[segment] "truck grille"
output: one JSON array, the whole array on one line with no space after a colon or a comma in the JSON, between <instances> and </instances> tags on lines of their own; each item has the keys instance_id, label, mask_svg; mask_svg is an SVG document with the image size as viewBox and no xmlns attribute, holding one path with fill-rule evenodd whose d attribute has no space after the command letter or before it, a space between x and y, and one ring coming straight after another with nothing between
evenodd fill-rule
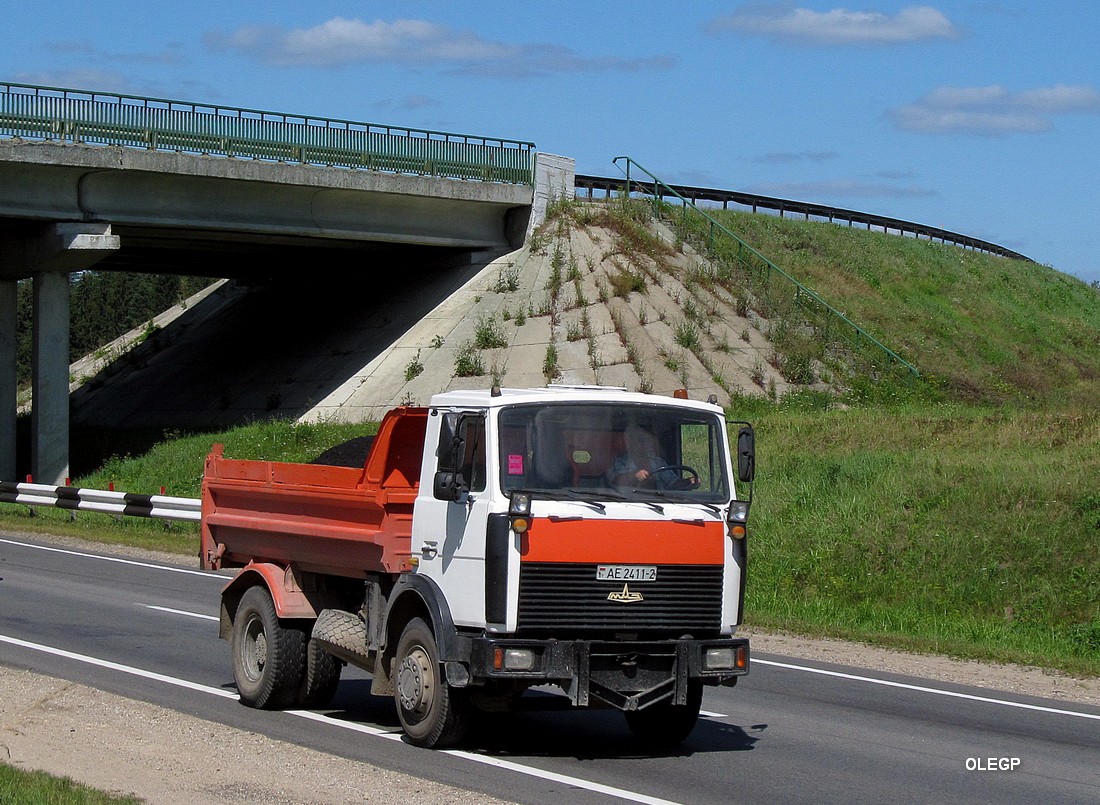
<instances>
[{"instance_id":1,"label":"truck grille","mask_svg":"<svg viewBox=\"0 0 1100 805\"><path fill-rule=\"evenodd\" d=\"M523 562L520 571L518 626L520 632L551 632L555 631L659 633L702 635L720 630L723 584L723 568L719 565L659 565L655 582L627 582L630 594L641 594L641 600L625 601L608 598L613 594L623 594L623 581L597 581L595 564L552 563L535 563Z\"/></svg>"}]
</instances>

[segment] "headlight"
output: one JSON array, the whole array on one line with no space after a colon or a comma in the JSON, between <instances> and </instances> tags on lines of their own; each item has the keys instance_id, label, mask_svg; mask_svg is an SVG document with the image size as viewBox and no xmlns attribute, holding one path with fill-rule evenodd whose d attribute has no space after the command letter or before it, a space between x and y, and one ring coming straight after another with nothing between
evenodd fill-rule
<instances>
[{"instance_id":1,"label":"headlight","mask_svg":"<svg viewBox=\"0 0 1100 805\"><path fill-rule=\"evenodd\" d=\"M733 647L722 647L720 648L708 648L705 650L703 666L705 670L722 670L735 668L735 653Z\"/></svg>"},{"instance_id":2,"label":"headlight","mask_svg":"<svg viewBox=\"0 0 1100 805\"><path fill-rule=\"evenodd\" d=\"M516 534L522 534L526 532L530 526L531 496L523 492L513 492L510 497L508 513L511 519L512 528Z\"/></svg>"},{"instance_id":3,"label":"headlight","mask_svg":"<svg viewBox=\"0 0 1100 805\"><path fill-rule=\"evenodd\" d=\"M737 522L744 523L747 519L750 505L748 501L735 500L730 503L728 515L728 520L732 522Z\"/></svg>"},{"instance_id":4,"label":"headlight","mask_svg":"<svg viewBox=\"0 0 1100 805\"><path fill-rule=\"evenodd\" d=\"M531 671L535 669L537 656L533 650L522 648L504 648L499 646L494 648L493 666L495 670L524 671Z\"/></svg>"},{"instance_id":5,"label":"headlight","mask_svg":"<svg viewBox=\"0 0 1100 805\"><path fill-rule=\"evenodd\" d=\"M530 494L521 492L513 492L510 497L509 511L509 515L514 517L519 516L525 517L530 515L531 509L531 498Z\"/></svg>"},{"instance_id":6,"label":"headlight","mask_svg":"<svg viewBox=\"0 0 1100 805\"><path fill-rule=\"evenodd\" d=\"M736 670L748 668L748 654L747 647L743 645L737 646L715 646L705 648L703 655L703 669L707 671Z\"/></svg>"}]
</instances>

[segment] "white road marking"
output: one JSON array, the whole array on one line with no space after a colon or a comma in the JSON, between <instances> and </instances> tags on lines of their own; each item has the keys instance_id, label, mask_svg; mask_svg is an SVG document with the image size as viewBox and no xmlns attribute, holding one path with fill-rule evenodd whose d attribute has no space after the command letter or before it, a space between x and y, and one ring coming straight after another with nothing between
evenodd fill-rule
<instances>
[{"instance_id":1,"label":"white road marking","mask_svg":"<svg viewBox=\"0 0 1100 805\"><path fill-rule=\"evenodd\" d=\"M181 610L155 605L144 605L146 608L162 612L200 619L216 621L221 619L217 616L213 616L208 614L198 613Z\"/></svg>"},{"instance_id":2,"label":"white road marking","mask_svg":"<svg viewBox=\"0 0 1100 805\"><path fill-rule=\"evenodd\" d=\"M981 696L863 676L773 661L764 660L754 657L751 661L756 664L771 666L855 681L920 692L1022 709L1100 721L1100 715L1082 712L1023 703L989 697Z\"/></svg>"},{"instance_id":3,"label":"white road marking","mask_svg":"<svg viewBox=\"0 0 1100 805\"><path fill-rule=\"evenodd\" d=\"M673 801L667 800L574 777L527 766L503 759L480 755L460 750L440 750L452 756L533 777L646 805L678 805ZM5 643L175 686L224 698L236 699L239 695L234 691L209 686L73 652L0 634L0 643ZM286 714L347 730L400 742L403 734L365 725L339 720L325 715L303 710L286 710Z\"/></svg>"},{"instance_id":4,"label":"white road marking","mask_svg":"<svg viewBox=\"0 0 1100 805\"><path fill-rule=\"evenodd\" d=\"M184 574L196 575L214 579L225 583L228 577L209 571L202 571L144 562L116 557L106 556L53 547L21 542L0 537L0 543L35 549L74 556L124 564Z\"/></svg>"},{"instance_id":5,"label":"white road marking","mask_svg":"<svg viewBox=\"0 0 1100 805\"><path fill-rule=\"evenodd\" d=\"M6 643L99 667L175 686L219 696L225 698L237 698L237 692L204 685L142 669L92 657L45 645L22 640L4 635L0 635L0 643Z\"/></svg>"},{"instance_id":6,"label":"white road marking","mask_svg":"<svg viewBox=\"0 0 1100 805\"><path fill-rule=\"evenodd\" d=\"M753 663L895 688L1034 711L1100 721L1100 715L1064 709L1036 705L857 675L762 659L754 657ZM237 697L233 693L138 669L0 635L0 642L6 642L107 668L222 696ZM223 581L225 577L214 573L154 564L39 545L0 538L2 543L77 556L207 577ZM450 754L503 768L514 766L516 771L545 779L577 785L588 790L607 792L600 784L562 776L492 758L465 753L460 750L445 750ZM337 720L307 711L286 711L299 716L370 734L400 739L400 733L393 733ZM647 803L664 803L668 801L626 791L615 795L633 801ZM191 617L219 620L214 616L148 605L148 608ZM711 718L727 718L725 714L701 710L701 715Z\"/></svg>"}]
</instances>

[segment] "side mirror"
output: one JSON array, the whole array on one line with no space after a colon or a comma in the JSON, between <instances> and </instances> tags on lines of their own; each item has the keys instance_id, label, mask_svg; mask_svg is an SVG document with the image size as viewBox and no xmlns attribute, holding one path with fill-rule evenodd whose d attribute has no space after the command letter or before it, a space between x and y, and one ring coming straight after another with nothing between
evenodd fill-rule
<instances>
[{"instance_id":1,"label":"side mirror","mask_svg":"<svg viewBox=\"0 0 1100 805\"><path fill-rule=\"evenodd\" d=\"M462 503L470 491L461 473L447 470L436 472L433 482L433 495L436 499Z\"/></svg>"},{"instance_id":2,"label":"side mirror","mask_svg":"<svg viewBox=\"0 0 1100 805\"><path fill-rule=\"evenodd\" d=\"M745 425L738 431L737 446L737 468L739 481L750 483L754 480L755 472L755 440L753 428L749 425Z\"/></svg>"}]
</instances>

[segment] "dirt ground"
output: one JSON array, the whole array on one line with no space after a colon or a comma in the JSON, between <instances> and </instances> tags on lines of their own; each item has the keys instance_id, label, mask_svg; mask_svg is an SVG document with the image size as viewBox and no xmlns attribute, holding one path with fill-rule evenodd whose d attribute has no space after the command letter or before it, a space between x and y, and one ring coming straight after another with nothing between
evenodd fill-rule
<instances>
[{"instance_id":1,"label":"dirt ground","mask_svg":"<svg viewBox=\"0 0 1100 805\"><path fill-rule=\"evenodd\" d=\"M492 803L500 800L329 755L65 681L0 666L0 761L22 768L43 770L108 791L133 794L155 805L178 805L263 802L313 805L374 802L443 803ZM928 683L939 680L1063 701L1100 706L1100 679L1081 680L1032 668L990 664L903 653L839 641L750 632L754 652L845 664L870 670L906 674ZM166 559L178 564L181 558L133 552L149 559Z\"/></svg>"}]
</instances>

